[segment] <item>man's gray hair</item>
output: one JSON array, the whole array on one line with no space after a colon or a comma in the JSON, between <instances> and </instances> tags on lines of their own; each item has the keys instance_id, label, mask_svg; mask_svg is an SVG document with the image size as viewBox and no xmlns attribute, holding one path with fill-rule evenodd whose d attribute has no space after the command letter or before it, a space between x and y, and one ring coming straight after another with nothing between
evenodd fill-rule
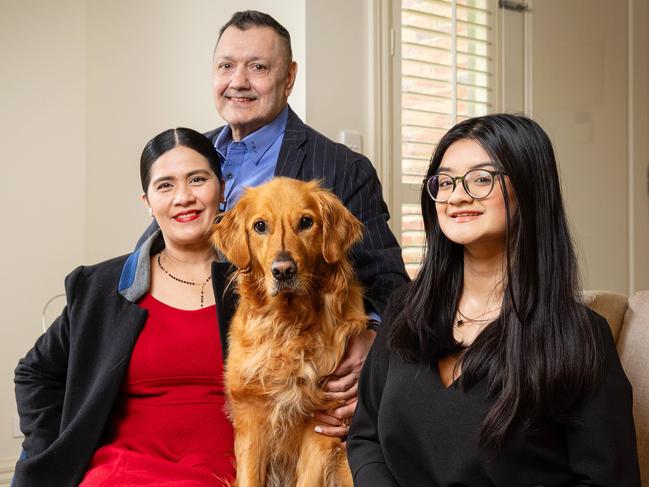
<instances>
[{"instance_id":1,"label":"man's gray hair","mask_svg":"<svg viewBox=\"0 0 649 487\"><path fill-rule=\"evenodd\" d=\"M252 27L269 27L277 33L284 42L287 51L288 63L292 62L292 52L290 35L287 29L284 27L271 16L265 13L253 10L247 10L234 13L230 20L220 29L217 44L224 32L228 27L233 26L241 30L246 30Z\"/></svg>"}]
</instances>

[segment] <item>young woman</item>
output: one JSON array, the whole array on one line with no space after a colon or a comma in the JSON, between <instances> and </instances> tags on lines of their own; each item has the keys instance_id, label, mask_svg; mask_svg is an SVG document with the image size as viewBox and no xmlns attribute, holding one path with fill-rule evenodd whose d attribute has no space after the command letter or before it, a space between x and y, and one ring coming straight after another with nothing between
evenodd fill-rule
<instances>
[{"instance_id":1,"label":"young woman","mask_svg":"<svg viewBox=\"0 0 649 487\"><path fill-rule=\"evenodd\" d=\"M501 114L470 119L456 125L439 142L425 180L421 202L428 246L417 279L395 294L360 379L358 404L347 445L356 487L467 486L613 486L640 486L630 386L621 366L607 322L579 303L576 261L563 206L554 153L546 133L533 121L525 117Z\"/></svg>"},{"instance_id":2,"label":"young woman","mask_svg":"<svg viewBox=\"0 0 649 487\"><path fill-rule=\"evenodd\" d=\"M161 228L132 254L73 271L66 279L67 307L16 368L16 397L24 435L24 456L16 465L14 486L123 486L156 485L219 486L234 478L233 431L224 411L223 374L223 347L233 304L223 299L227 265L218 262L209 240L211 227L223 195L220 165L216 151L208 139L193 130L180 128L163 132L147 143L141 158L142 200Z\"/></svg>"}]
</instances>

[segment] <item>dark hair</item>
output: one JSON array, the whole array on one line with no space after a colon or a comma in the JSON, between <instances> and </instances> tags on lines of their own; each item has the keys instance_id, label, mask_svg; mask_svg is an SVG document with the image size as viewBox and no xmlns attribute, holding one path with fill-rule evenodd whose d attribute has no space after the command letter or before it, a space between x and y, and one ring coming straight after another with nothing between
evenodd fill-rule
<instances>
[{"instance_id":1,"label":"dark hair","mask_svg":"<svg viewBox=\"0 0 649 487\"><path fill-rule=\"evenodd\" d=\"M490 396L494 401L482 424L480 443L497 451L502 448L506 436L514 426L525 428L537 426L544 418L568 423L576 405L597 379L601 370L600 335L578 298L579 284L576 258L564 210L554 152L548 136L536 122L524 116L498 114L468 119L454 126L440 141L431 160L427 177L436 173L446 151L452 143L462 139L474 140L489 154L498 169L506 173L516 200L516 209L512 211L503 176L499 176L506 209L506 275L504 296L500 316L481 332L461 356L460 387L466 389L486 378ZM389 345L405 359L437 367L437 358L461 350L453 335L453 322L463 283L463 247L449 240L440 230L434 202L422 187L421 200L427 246L419 274L400 294L398 302L410 304L395 311Z\"/></svg>"},{"instance_id":2,"label":"dark hair","mask_svg":"<svg viewBox=\"0 0 649 487\"><path fill-rule=\"evenodd\" d=\"M284 41L285 47L287 51L287 63L290 64L292 60L292 51L290 34L286 28L284 27L271 16L265 13L253 10L235 12L229 21L220 28L217 44L224 32L228 27L233 26L244 31L252 27L269 27L275 31Z\"/></svg>"},{"instance_id":3,"label":"dark hair","mask_svg":"<svg viewBox=\"0 0 649 487\"><path fill-rule=\"evenodd\" d=\"M204 156L208 161L211 168L219 179L222 180L221 164L216 150L209 139L200 133L192 129L182 128L169 129L157 135L148 142L143 149L140 160L140 174L143 191L146 193L150 182L151 166L164 154L175 147L181 146L189 148Z\"/></svg>"}]
</instances>

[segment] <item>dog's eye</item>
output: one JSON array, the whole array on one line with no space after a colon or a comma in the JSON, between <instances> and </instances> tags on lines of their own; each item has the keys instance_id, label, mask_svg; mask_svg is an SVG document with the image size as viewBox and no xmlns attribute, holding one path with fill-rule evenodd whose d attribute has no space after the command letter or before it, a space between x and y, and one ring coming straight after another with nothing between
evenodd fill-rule
<instances>
[{"instance_id":1,"label":"dog's eye","mask_svg":"<svg viewBox=\"0 0 649 487\"><path fill-rule=\"evenodd\" d=\"M313 224L313 219L309 216L302 216L299 223L300 229L305 230L311 228Z\"/></svg>"},{"instance_id":2,"label":"dog's eye","mask_svg":"<svg viewBox=\"0 0 649 487\"><path fill-rule=\"evenodd\" d=\"M260 234L262 234L266 232L266 223L262 220L258 220L260 221L255 222L253 227L256 232Z\"/></svg>"}]
</instances>

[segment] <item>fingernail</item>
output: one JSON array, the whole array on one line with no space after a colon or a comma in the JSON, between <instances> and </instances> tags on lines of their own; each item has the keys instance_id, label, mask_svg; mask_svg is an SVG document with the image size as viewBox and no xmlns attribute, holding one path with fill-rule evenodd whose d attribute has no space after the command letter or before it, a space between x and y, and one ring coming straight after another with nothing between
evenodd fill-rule
<instances>
[{"instance_id":1,"label":"fingernail","mask_svg":"<svg viewBox=\"0 0 649 487\"><path fill-rule=\"evenodd\" d=\"M319 426L317 426L314 428L315 432L320 433L322 433L322 428Z\"/></svg>"},{"instance_id":2,"label":"fingernail","mask_svg":"<svg viewBox=\"0 0 649 487\"><path fill-rule=\"evenodd\" d=\"M315 413L311 411L311 412L308 413L308 414L312 419L315 415Z\"/></svg>"}]
</instances>

